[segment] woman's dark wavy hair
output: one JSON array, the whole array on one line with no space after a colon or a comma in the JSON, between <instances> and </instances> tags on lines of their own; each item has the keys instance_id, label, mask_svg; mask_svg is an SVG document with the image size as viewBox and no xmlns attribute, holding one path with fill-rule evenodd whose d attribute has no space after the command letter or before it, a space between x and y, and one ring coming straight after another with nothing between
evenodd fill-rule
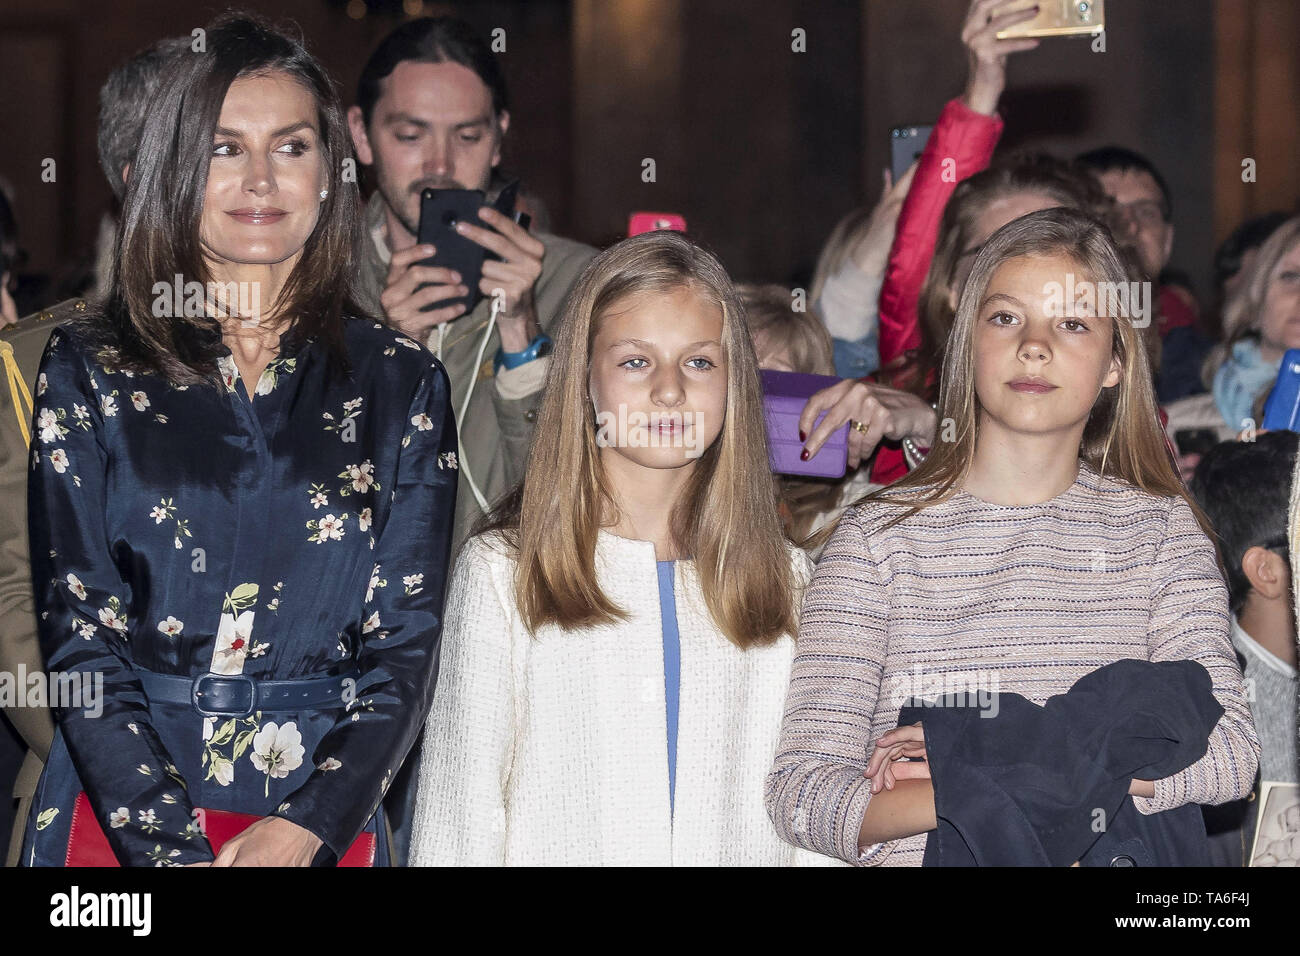
<instances>
[{"instance_id":1,"label":"woman's dark wavy hair","mask_svg":"<svg viewBox=\"0 0 1300 956\"><path fill-rule=\"evenodd\" d=\"M181 275L184 281L212 282L200 239L200 226L215 130L228 89L236 79L283 72L302 84L315 98L329 191L301 257L270 308L292 319L280 342L288 348L314 337L326 350L331 374L348 374L349 365L344 340L344 316L363 316L353 292L354 259L360 227L358 186L337 174L352 151L342 107L333 81L297 36L246 14L228 13L206 27L205 50L181 55L165 69L157 99L145 120L130 172L119 226L110 289L101 307L83 321L87 341L120 368L159 374L181 385L214 381L215 361L220 352L219 326L212 317L154 316L153 284Z\"/></svg>"}]
</instances>

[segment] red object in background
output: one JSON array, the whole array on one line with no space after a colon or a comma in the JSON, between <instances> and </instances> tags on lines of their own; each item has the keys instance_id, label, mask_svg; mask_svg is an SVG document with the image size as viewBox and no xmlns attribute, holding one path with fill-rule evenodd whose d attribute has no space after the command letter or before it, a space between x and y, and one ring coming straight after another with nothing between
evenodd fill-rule
<instances>
[{"instance_id":1,"label":"red object in background","mask_svg":"<svg viewBox=\"0 0 1300 956\"><path fill-rule=\"evenodd\" d=\"M904 352L920 347L921 341L917 308L922 287L933 257L943 210L959 182L987 168L1003 128L1002 118L973 112L958 98L947 102L924 148L910 189L901 208L879 301L879 343L881 367L887 366ZM897 461L902 462L901 450Z\"/></svg>"},{"instance_id":2,"label":"red object in background","mask_svg":"<svg viewBox=\"0 0 1300 956\"><path fill-rule=\"evenodd\" d=\"M1195 299L1186 288L1176 285L1163 285L1158 288L1158 301L1157 308L1158 334L1163 339L1171 329L1182 327L1196 327L1199 323L1199 311Z\"/></svg>"},{"instance_id":3,"label":"red object in background","mask_svg":"<svg viewBox=\"0 0 1300 956\"><path fill-rule=\"evenodd\" d=\"M652 231L667 230L685 233L687 229L686 221L683 216L673 213L663 213L638 212L630 215L627 234L630 237L646 232Z\"/></svg>"},{"instance_id":4,"label":"red object in background","mask_svg":"<svg viewBox=\"0 0 1300 956\"><path fill-rule=\"evenodd\" d=\"M71 867L121 867L96 817L84 790L78 794L74 808L65 865ZM252 814L207 809L202 811L204 833L214 853L219 852L222 845L262 817ZM370 867L374 865L375 851L375 834L363 832L349 848L337 865L344 867Z\"/></svg>"}]
</instances>

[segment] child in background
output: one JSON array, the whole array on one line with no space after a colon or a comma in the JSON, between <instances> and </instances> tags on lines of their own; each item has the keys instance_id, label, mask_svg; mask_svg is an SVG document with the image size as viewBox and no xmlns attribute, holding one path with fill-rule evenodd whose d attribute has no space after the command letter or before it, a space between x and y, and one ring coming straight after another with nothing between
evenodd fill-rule
<instances>
[{"instance_id":1,"label":"child in background","mask_svg":"<svg viewBox=\"0 0 1300 956\"><path fill-rule=\"evenodd\" d=\"M1288 539L1288 505L1300 436L1288 430L1259 434L1255 442L1225 442L1212 448L1198 464L1190 489L1216 529L1233 618L1232 639L1243 667L1248 697L1260 743L1260 780L1296 783L1300 775L1297 765L1297 721L1298 691L1296 629ZM1257 803L1206 810L1207 828L1222 865L1241 866L1253 838Z\"/></svg>"},{"instance_id":2,"label":"child in background","mask_svg":"<svg viewBox=\"0 0 1300 956\"><path fill-rule=\"evenodd\" d=\"M761 370L821 375L833 375L831 338L813 311L795 311L792 305L792 291L781 285L737 285ZM817 533L840 515L845 508L876 487L870 481L869 468L861 467L850 451L846 475L839 479L781 475L774 475L783 524L790 539L804 548L815 561L826 535Z\"/></svg>"}]
</instances>

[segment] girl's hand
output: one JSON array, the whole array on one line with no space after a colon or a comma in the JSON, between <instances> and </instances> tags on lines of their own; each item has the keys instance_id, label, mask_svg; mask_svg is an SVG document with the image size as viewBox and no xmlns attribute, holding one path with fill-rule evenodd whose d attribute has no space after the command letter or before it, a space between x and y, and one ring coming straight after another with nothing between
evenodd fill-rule
<instances>
[{"instance_id":1,"label":"girl's hand","mask_svg":"<svg viewBox=\"0 0 1300 956\"><path fill-rule=\"evenodd\" d=\"M890 169L883 170L883 190L879 200L850 246L850 256L855 266L863 273L873 276L884 276L895 235L897 220L913 179L918 163L914 162L895 184Z\"/></svg>"},{"instance_id":2,"label":"girl's hand","mask_svg":"<svg viewBox=\"0 0 1300 956\"><path fill-rule=\"evenodd\" d=\"M962 99L971 110L989 116L993 115L1006 81L1006 59L1008 54L1035 49L1039 44L1038 39L1031 38L998 40L996 34L1007 27L1033 19L1037 12L1036 7L996 16L992 12L1008 0L972 0L961 35L968 52L968 83Z\"/></svg>"},{"instance_id":3,"label":"girl's hand","mask_svg":"<svg viewBox=\"0 0 1300 956\"><path fill-rule=\"evenodd\" d=\"M322 843L319 837L304 828L284 818L269 816L258 821L225 843L211 865L215 867L240 866L280 866L309 867Z\"/></svg>"},{"instance_id":4,"label":"girl's hand","mask_svg":"<svg viewBox=\"0 0 1300 956\"><path fill-rule=\"evenodd\" d=\"M922 722L918 722L913 725L895 728L880 737L876 742L874 751L869 759L863 775L872 779L872 793L878 793L883 789L892 790L898 779L930 779L930 774L926 754ZM903 757L923 758L919 761L902 761Z\"/></svg>"},{"instance_id":5,"label":"girl's hand","mask_svg":"<svg viewBox=\"0 0 1300 956\"><path fill-rule=\"evenodd\" d=\"M1130 795L1150 798L1155 796L1155 788L1154 781L1146 781L1135 779L1131 780L1128 792Z\"/></svg>"},{"instance_id":6,"label":"girl's hand","mask_svg":"<svg viewBox=\"0 0 1300 956\"><path fill-rule=\"evenodd\" d=\"M937 428L936 414L928 404L911 393L852 379L845 379L836 384L812 394L799 418L801 440L806 436L806 461L818 452L832 433L851 420L862 424L866 432L854 427L849 428L848 467L853 469L872 454L882 439L900 440L909 437L926 447L932 446ZM827 415L814 430L813 423L824 410Z\"/></svg>"}]
</instances>

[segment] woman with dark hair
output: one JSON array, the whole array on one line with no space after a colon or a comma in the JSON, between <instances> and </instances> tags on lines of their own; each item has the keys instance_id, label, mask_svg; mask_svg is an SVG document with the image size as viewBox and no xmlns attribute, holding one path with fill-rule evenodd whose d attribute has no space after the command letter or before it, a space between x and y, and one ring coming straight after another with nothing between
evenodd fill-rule
<instances>
[{"instance_id":1,"label":"woman with dark hair","mask_svg":"<svg viewBox=\"0 0 1300 956\"><path fill-rule=\"evenodd\" d=\"M252 19L227 17L207 28L205 49L169 66L130 171L110 294L101 308L52 334L38 379L29 502L34 581L42 647L54 682L82 692L52 701L60 725L28 824L24 864L317 865L388 862L380 799L423 724L434 682L456 486L456 439L444 369L416 343L358 314L350 288L358 199L355 185L336 176L349 148L341 108L329 78L298 41Z\"/></svg>"}]
</instances>

